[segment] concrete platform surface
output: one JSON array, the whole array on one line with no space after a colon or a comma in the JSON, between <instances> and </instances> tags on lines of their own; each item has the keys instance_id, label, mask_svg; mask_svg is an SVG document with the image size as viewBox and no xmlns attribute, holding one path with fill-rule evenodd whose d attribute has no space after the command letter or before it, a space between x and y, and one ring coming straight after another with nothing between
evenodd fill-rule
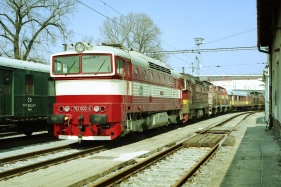
<instances>
[{"instance_id":1,"label":"concrete platform surface","mask_svg":"<svg viewBox=\"0 0 281 187\"><path fill-rule=\"evenodd\" d=\"M238 133L236 137L236 141L234 146L230 147L230 155L226 160L221 162L222 168L216 174L214 179L206 186L210 187L214 187L218 186L223 187L241 187L239 186L248 187L281 187L281 152L280 139L274 137L272 130L268 130L264 121L264 113L256 113L247 119L239 125Z\"/></svg>"}]
</instances>

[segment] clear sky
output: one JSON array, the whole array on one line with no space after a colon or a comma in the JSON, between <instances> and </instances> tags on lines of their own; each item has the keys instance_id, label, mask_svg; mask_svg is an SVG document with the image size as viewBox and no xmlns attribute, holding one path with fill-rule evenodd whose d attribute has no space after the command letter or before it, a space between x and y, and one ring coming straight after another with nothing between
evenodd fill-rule
<instances>
[{"instance_id":1,"label":"clear sky","mask_svg":"<svg viewBox=\"0 0 281 187\"><path fill-rule=\"evenodd\" d=\"M193 49L197 49L194 38L204 38L205 44L200 45L199 48L206 49L244 47L257 46L257 21L256 0L241 0L237 1L229 0L169 0L165 1L155 0L141 0L137 1L131 0L79 0L86 5L79 4L77 10L68 26L76 33L70 40L79 42L84 36L92 36L97 42L100 37L99 30L106 18L106 16L110 18L117 16L126 15L130 12L139 13L144 13L149 16L157 27L161 30L162 34L159 38L162 40L162 48L167 51ZM199 73L201 75L223 75L246 74L262 74L267 58L266 54L262 53L257 50L236 50L236 51L202 52L199 56L198 53L175 54L170 56L167 62L171 67L182 73L182 67L185 67L185 73L192 73L192 62L197 69L197 62L196 56L198 56L201 67ZM198 70L194 69L194 75L197 75ZM61 46L58 50L52 52L60 52Z\"/></svg>"}]
</instances>

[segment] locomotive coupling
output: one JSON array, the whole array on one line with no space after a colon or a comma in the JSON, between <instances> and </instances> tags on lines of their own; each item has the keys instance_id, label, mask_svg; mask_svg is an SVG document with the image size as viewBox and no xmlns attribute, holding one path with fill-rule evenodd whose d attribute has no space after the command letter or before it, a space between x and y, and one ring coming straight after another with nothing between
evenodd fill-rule
<instances>
[{"instance_id":1,"label":"locomotive coupling","mask_svg":"<svg viewBox=\"0 0 281 187\"><path fill-rule=\"evenodd\" d=\"M84 115L80 115L79 117L78 115L78 120L79 122L83 122L84 120Z\"/></svg>"},{"instance_id":2,"label":"locomotive coupling","mask_svg":"<svg viewBox=\"0 0 281 187\"><path fill-rule=\"evenodd\" d=\"M78 121L79 123L78 128L81 130L83 127L82 126L84 119L84 115L80 115L79 117L78 115Z\"/></svg>"}]
</instances>

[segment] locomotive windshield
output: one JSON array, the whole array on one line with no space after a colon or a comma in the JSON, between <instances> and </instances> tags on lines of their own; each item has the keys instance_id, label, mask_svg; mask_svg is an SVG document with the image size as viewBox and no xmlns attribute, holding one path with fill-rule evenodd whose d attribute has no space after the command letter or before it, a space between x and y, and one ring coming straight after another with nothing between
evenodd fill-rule
<instances>
[{"instance_id":1,"label":"locomotive windshield","mask_svg":"<svg viewBox=\"0 0 281 187\"><path fill-rule=\"evenodd\" d=\"M110 56L92 55L88 55L86 56L82 56L82 73L107 73L111 72L111 65Z\"/></svg>"},{"instance_id":2,"label":"locomotive windshield","mask_svg":"<svg viewBox=\"0 0 281 187\"><path fill-rule=\"evenodd\" d=\"M112 72L111 60L111 56L107 55L85 55L81 56L70 56L59 56L54 58L54 74L68 74L87 73L85 74L92 73L96 74L101 73L108 73ZM81 58L81 62L80 64L80 60Z\"/></svg>"},{"instance_id":3,"label":"locomotive windshield","mask_svg":"<svg viewBox=\"0 0 281 187\"><path fill-rule=\"evenodd\" d=\"M61 57L56 57L54 60L54 73L57 74L75 73L79 73L79 56L65 56Z\"/></svg>"}]
</instances>

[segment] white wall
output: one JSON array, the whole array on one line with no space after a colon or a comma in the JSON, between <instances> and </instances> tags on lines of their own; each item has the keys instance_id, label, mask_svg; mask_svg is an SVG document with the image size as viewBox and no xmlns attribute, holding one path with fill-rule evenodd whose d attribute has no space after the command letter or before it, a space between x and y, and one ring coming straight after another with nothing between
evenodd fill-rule
<instances>
[{"instance_id":1,"label":"white wall","mask_svg":"<svg viewBox=\"0 0 281 187\"><path fill-rule=\"evenodd\" d=\"M274 31L274 38L271 51L271 57L272 57L271 61L272 71L271 70L272 76L272 96L271 94L272 100L272 111L274 118L280 122L281 122L281 113L280 115L281 109L281 61L280 57L281 53L281 33L280 35L281 29L280 31L281 23L280 24L281 16L281 11L279 11L279 16L275 19L278 19L277 23L276 28Z\"/></svg>"}]
</instances>

